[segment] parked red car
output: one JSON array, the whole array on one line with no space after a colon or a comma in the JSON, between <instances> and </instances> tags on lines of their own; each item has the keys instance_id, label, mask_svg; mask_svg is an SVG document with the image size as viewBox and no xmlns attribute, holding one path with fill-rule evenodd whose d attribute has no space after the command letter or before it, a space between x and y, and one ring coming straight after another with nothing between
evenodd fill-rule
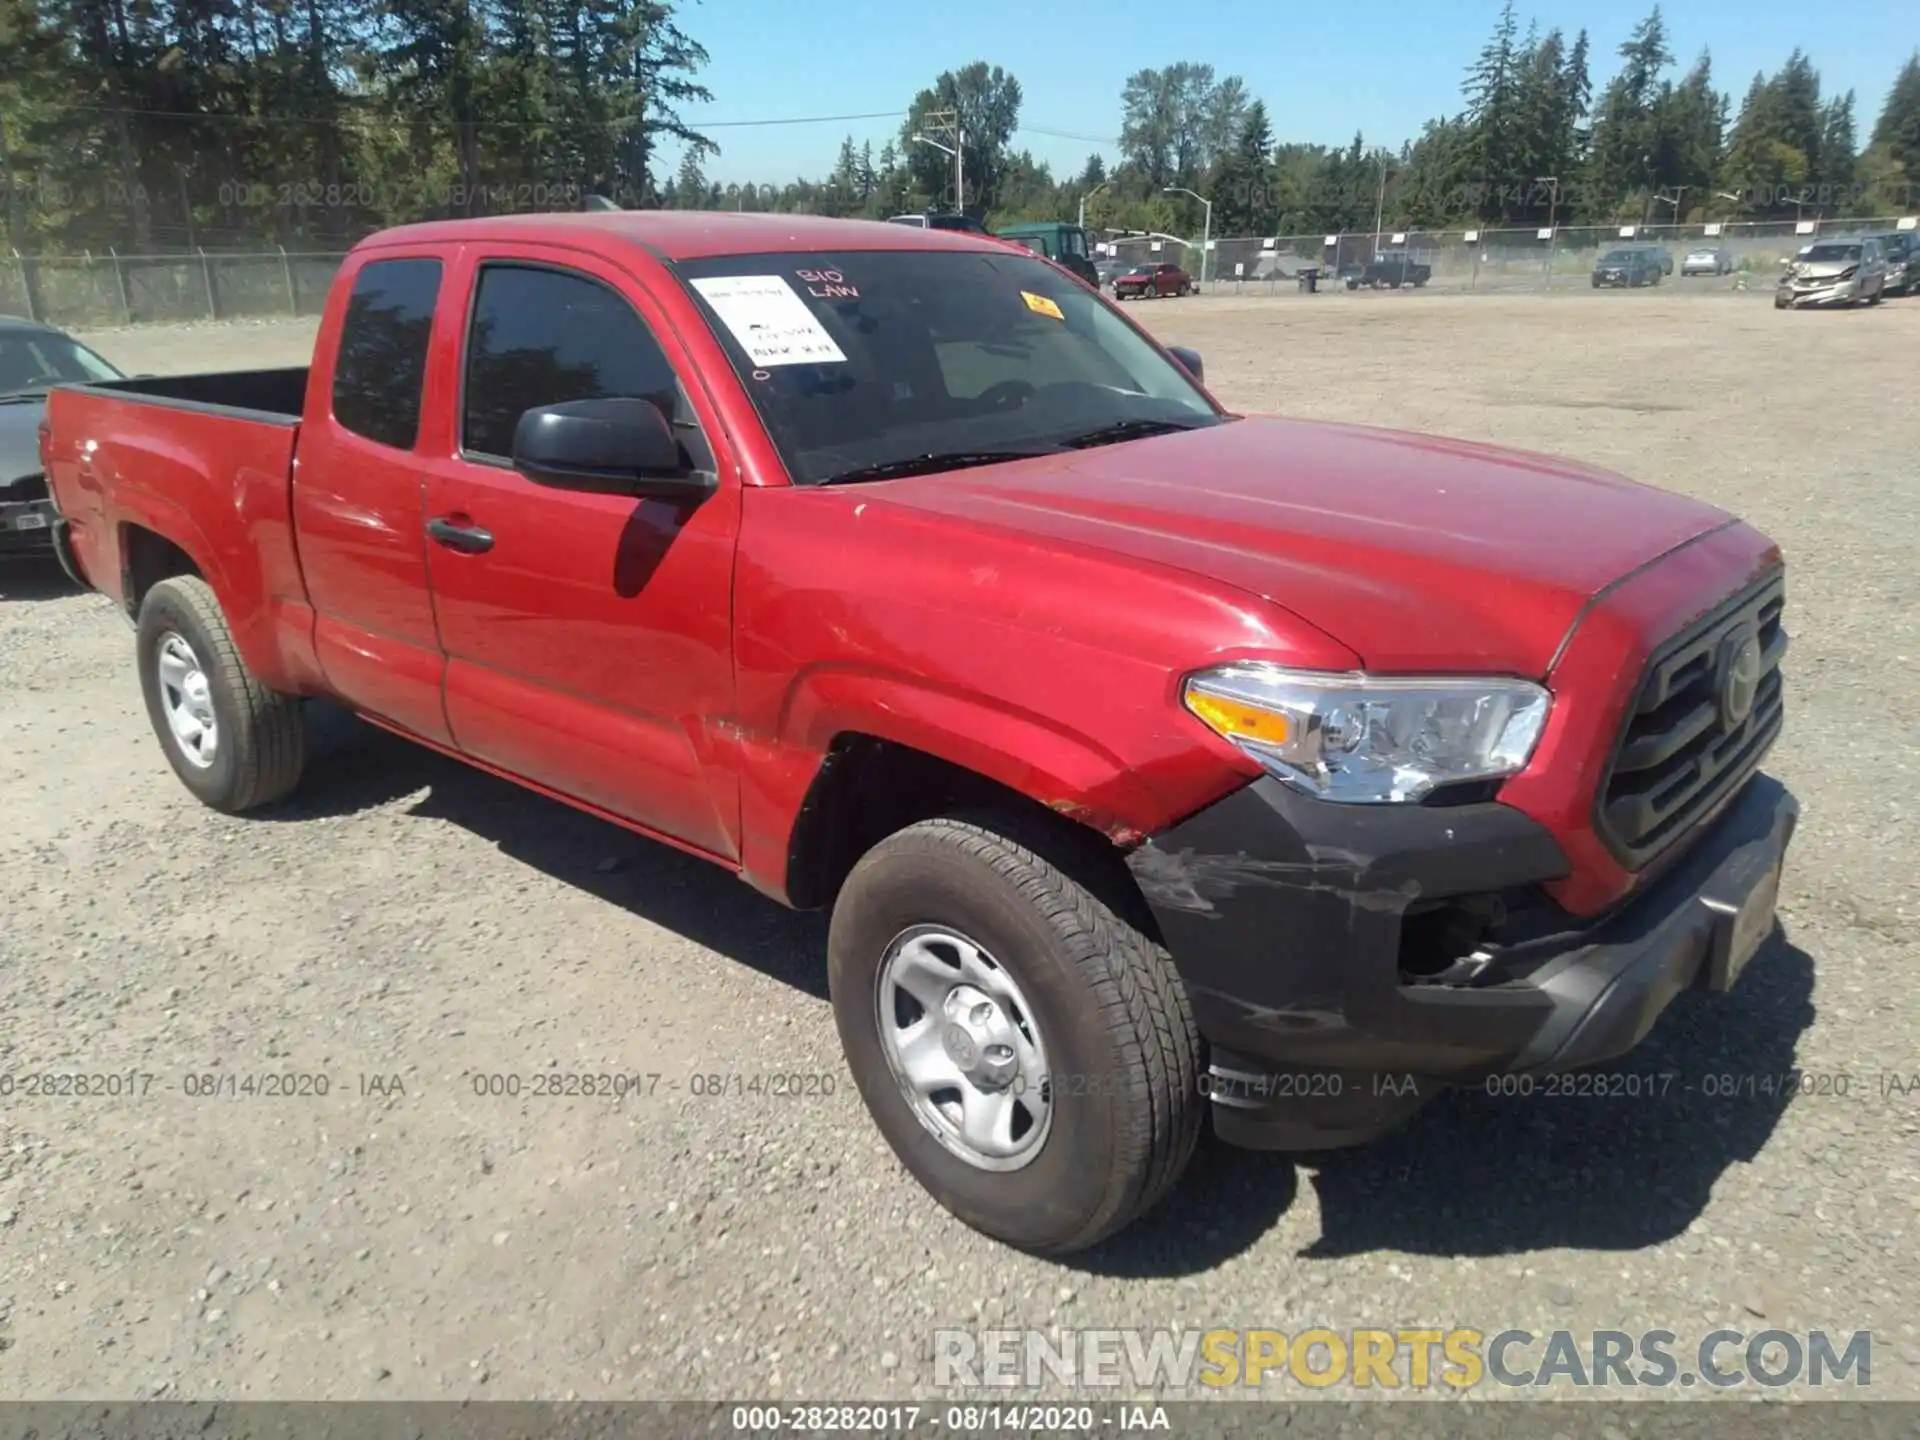
<instances>
[{"instance_id":1,"label":"parked red car","mask_svg":"<svg viewBox=\"0 0 1920 1440\"><path fill-rule=\"evenodd\" d=\"M1724 512L1568 461L1374 429L1229 414L1201 387L1198 357L1164 350L1106 300L1056 267L987 237L804 217L616 212L431 223L377 234L350 253L329 296L310 368L107 382L54 390L42 441L66 561L136 620L135 661L155 735L188 790L226 812L272 803L302 777L301 696L327 696L422 744L710 860L788 906L831 908L826 970L847 1061L874 1120L910 1171L967 1223L1034 1251L1070 1251L1119 1230L1174 1185L1207 1115L1227 1142L1292 1149L1358 1143L1405 1119L1445 1084L1588 1065L1631 1049L1682 989L1728 990L1766 938L1796 802L1757 769L1782 726L1783 562L1775 544Z\"/></svg>"},{"instance_id":2,"label":"parked red car","mask_svg":"<svg viewBox=\"0 0 1920 1440\"><path fill-rule=\"evenodd\" d=\"M1180 266L1170 263L1155 262L1138 265L1114 279L1115 299L1186 296L1194 291L1193 280Z\"/></svg>"}]
</instances>

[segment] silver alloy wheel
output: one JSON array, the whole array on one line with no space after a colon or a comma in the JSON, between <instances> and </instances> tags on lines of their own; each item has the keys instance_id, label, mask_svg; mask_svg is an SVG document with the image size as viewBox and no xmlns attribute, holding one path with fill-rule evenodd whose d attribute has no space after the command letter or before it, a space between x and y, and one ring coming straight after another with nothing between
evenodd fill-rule
<instances>
[{"instance_id":1,"label":"silver alloy wheel","mask_svg":"<svg viewBox=\"0 0 1920 1440\"><path fill-rule=\"evenodd\" d=\"M218 724L211 697L209 680L192 646L177 632L166 632L157 648L157 666L162 708L179 749L190 764L202 769L210 767L216 757L219 739Z\"/></svg>"},{"instance_id":2,"label":"silver alloy wheel","mask_svg":"<svg viewBox=\"0 0 1920 1440\"><path fill-rule=\"evenodd\" d=\"M1038 1155L1049 1134L1053 1107L1046 1052L1037 1017L1010 973L976 942L948 927L916 926L894 939L878 971L875 999L878 1030L893 1076L921 1124L953 1154L982 1170L1006 1172L1021 1169Z\"/></svg>"}]
</instances>

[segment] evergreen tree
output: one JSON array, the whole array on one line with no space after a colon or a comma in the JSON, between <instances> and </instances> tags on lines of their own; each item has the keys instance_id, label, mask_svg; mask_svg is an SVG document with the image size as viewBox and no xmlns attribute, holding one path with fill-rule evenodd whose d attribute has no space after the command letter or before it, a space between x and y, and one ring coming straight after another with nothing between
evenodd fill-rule
<instances>
[{"instance_id":1,"label":"evergreen tree","mask_svg":"<svg viewBox=\"0 0 1920 1440\"><path fill-rule=\"evenodd\" d=\"M1920 52L1907 60L1894 81L1873 131L1872 140L1875 147L1884 147L1889 157L1915 179L1920 179Z\"/></svg>"},{"instance_id":2,"label":"evergreen tree","mask_svg":"<svg viewBox=\"0 0 1920 1440\"><path fill-rule=\"evenodd\" d=\"M1209 187L1215 204L1214 223L1219 234L1234 236L1272 235L1278 219L1272 161L1274 139L1264 102L1255 101L1247 107L1233 146L1216 165Z\"/></svg>"},{"instance_id":3,"label":"evergreen tree","mask_svg":"<svg viewBox=\"0 0 1920 1440\"><path fill-rule=\"evenodd\" d=\"M1623 68L1607 86L1596 109L1586 187L1599 206L1612 207L1612 214L1648 212L1654 187L1662 182L1655 169L1657 142L1655 108L1660 96L1660 77L1672 61L1661 11L1657 5L1618 49Z\"/></svg>"},{"instance_id":4,"label":"evergreen tree","mask_svg":"<svg viewBox=\"0 0 1920 1440\"><path fill-rule=\"evenodd\" d=\"M1855 92L1851 91L1830 101L1821 110L1821 133L1812 179L1820 194L1822 209L1828 213L1843 213L1853 205L1851 191L1857 177L1856 132L1854 113Z\"/></svg>"},{"instance_id":5,"label":"evergreen tree","mask_svg":"<svg viewBox=\"0 0 1920 1440\"><path fill-rule=\"evenodd\" d=\"M683 154L674 182L679 208L699 209L704 207L708 196L708 184L701 165L701 151L690 144Z\"/></svg>"},{"instance_id":6,"label":"evergreen tree","mask_svg":"<svg viewBox=\"0 0 1920 1440\"><path fill-rule=\"evenodd\" d=\"M1521 47L1516 44L1517 25L1511 0L1506 0L1493 33L1469 71L1463 88L1467 104L1465 140L1456 153L1457 175L1464 195L1475 197L1475 210L1486 219L1507 216L1521 203L1522 189L1532 178L1522 178L1529 158L1525 131L1527 102L1521 76Z\"/></svg>"}]
</instances>

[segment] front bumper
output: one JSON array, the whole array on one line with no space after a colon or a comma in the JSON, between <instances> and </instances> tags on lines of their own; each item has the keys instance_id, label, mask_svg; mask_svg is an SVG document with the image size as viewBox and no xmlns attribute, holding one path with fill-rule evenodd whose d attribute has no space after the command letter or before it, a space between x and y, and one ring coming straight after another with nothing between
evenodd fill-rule
<instances>
[{"instance_id":1,"label":"front bumper","mask_svg":"<svg viewBox=\"0 0 1920 1440\"><path fill-rule=\"evenodd\" d=\"M1855 279L1810 287L1795 285L1778 287L1778 294L1791 306L1797 308L1833 304L1848 304L1858 299L1864 293L1860 282Z\"/></svg>"},{"instance_id":2,"label":"front bumper","mask_svg":"<svg viewBox=\"0 0 1920 1440\"><path fill-rule=\"evenodd\" d=\"M0 556L25 553L44 554L52 547L52 529L59 518L51 499L12 503L0 503Z\"/></svg>"},{"instance_id":3,"label":"front bumper","mask_svg":"<svg viewBox=\"0 0 1920 1440\"><path fill-rule=\"evenodd\" d=\"M1189 992L1197 1021L1210 1046L1216 1125L1229 1140L1267 1148L1308 1148L1349 1143L1389 1127L1447 1083L1470 1083L1497 1073L1567 1069L1603 1061L1633 1048L1683 989L1726 989L1772 919L1772 893L1799 808L1779 782L1757 774L1685 848L1611 911L1590 921L1559 911L1536 888L1568 873L1568 862L1552 835L1524 812L1496 802L1443 806L1350 806L1317 801L1265 777L1138 847L1128 861ZM1440 976L1406 968L1433 953L1413 943L1455 909L1506 914Z\"/></svg>"}]
</instances>

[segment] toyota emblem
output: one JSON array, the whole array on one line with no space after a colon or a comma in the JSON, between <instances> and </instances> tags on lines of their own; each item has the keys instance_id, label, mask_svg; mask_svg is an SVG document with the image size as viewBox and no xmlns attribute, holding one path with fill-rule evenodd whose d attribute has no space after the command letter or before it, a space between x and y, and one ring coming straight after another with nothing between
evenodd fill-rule
<instances>
[{"instance_id":1,"label":"toyota emblem","mask_svg":"<svg viewBox=\"0 0 1920 1440\"><path fill-rule=\"evenodd\" d=\"M1717 683L1719 720L1722 730L1731 732L1744 723L1752 713L1761 676L1761 651L1758 637L1753 627L1744 625L1727 634L1720 648Z\"/></svg>"}]
</instances>

